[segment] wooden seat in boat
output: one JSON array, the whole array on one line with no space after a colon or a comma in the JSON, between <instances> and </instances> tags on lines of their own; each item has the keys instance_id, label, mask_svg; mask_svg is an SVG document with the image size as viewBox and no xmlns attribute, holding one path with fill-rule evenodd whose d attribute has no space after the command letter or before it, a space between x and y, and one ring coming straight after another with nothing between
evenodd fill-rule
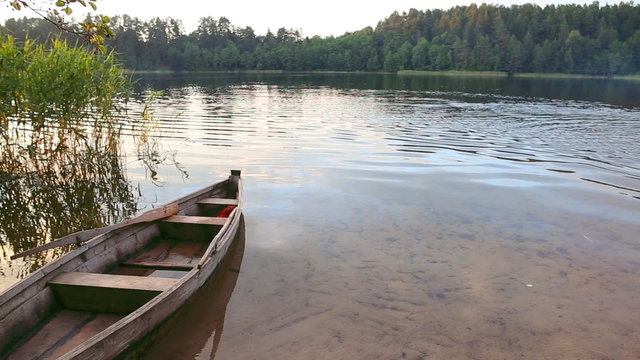
<instances>
[{"instance_id":1,"label":"wooden seat in boat","mask_svg":"<svg viewBox=\"0 0 640 360\"><path fill-rule=\"evenodd\" d=\"M59 275L48 283L51 287L57 299L66 309L93 312L126 314L136 309L163 291L168 289L176 283L177 279L106 274L77 272L67 272Z\"/></svg>"},{"instance_id":2,"label":"wooden seat in boat","mask_svg":"<svg viewBox=\"0 0 640 360\"><path fill-rule=\"evenodd\" d=\"M223 226L227 220L227 218L212 217L202 216L194 216L174 215L162 220L163 222L172 223L190 224L205 225L210 225Z\"/></svg>"},{"instance_id":3,"label":"wooden seat in boat","mask_svg":"<svg viewBox=\"0 0 640 360\"><path fill-rule=\"evenodd\" d=\"M206 198L202 199L197 202L198 204L211 205L237 206L238 204L238 200L236 199L220 198Z\"/></svg>"},{"instance_id":4,"label":"wooden seat in boat","mask_svg":"<svg viewBox=\"0 0 640 360\"><path fill-rule=\"evenodd\" d=\"M146 277L119 275L95 273L73 272L67 272L59 275L48 283L54 285L79 286L118 289L146 291L157 292L161 292L167 289L178 281L175 279L151 277Z\"/></svg>"}]
</instances>

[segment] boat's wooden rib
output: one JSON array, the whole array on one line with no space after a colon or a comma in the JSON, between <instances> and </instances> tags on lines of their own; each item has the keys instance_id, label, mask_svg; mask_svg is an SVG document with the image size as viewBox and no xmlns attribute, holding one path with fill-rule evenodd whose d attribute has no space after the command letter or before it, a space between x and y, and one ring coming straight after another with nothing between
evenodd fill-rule
<instances>
[{"instance_id":1,"label":"boat's wooden rib","mask_svg":"<svg viewBox=\"0 0 640 360\"><path fill-rule=\"evenodd\" d=\"M0 295L0 358L18 358L111 359L155 327L189 298L208 278L225 255L240 224L243 195L239 172L233 172L229 178L186 196L177 201L181 212L168 221L158 221L130 226L100 235L39 270ZM216 218L215 213L228 204L238 206L227 218ZM107 316L99 321L86 319L99 319L102 315ZM82 328L78 336L72 334Z\"/></svg>"}]
</instances>

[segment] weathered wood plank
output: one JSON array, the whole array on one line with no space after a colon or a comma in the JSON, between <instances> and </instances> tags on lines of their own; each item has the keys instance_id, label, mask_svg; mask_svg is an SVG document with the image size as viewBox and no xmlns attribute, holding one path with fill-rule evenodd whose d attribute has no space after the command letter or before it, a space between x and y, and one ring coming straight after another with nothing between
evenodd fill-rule
<instances>
[{"instance_id":1,"label":"weathered wood plank","mask_svg":"<svg viewBox=\"0 0 640 360\"><path fill-rule=\"evenodd\" d=\"M55 346L60 343L64 336L74 328L78 328L84 326L83 322L88 322L92 314L90 313L70 311L62 311L59 316L55 316L24 343L12 352L8 359L34 359L43 358L58 346Z\"/></svg>"},{"instance_id":2,"label":"weathered wood plank","mask_svg":"<svg viewBox=\"0 0 640 360\"><path fill-rule=\"evenodd\" d=\"M123 265L127 266L145 268L156 269L175 270L184 271L188 271L194 268L198 263L194 263L190 265L181 264L177 263L159 262L154 262L132 261L130 260L123 263Z\"/></svg>"},{"instance_id":3,"label":"weathered wood plank","mask_svg":"<svg viewBox=\"0 0 640 360\"><path fill-rule=\"evenodd\" d=\"M238 205L238 201L237 199L217 198L205 198L197 202L199 203L197 204L212 205L237 206Z\"/></svg>"},{"instance_id":4,"label":"weathered wood plank","mask_svg":"<svg viewBox=\"0 0 640 360\"><path fill-rule=\"evenodd\" d=\"M143 251L132 258L122 263L123 265L130 266L147 267L164 269L185 270L189 270L196 266L204 253L207 246L207 242L159 238L155 240L146 248Z\"/></svg>"},{"instance_id":5,"label":"weathered wood plank","mask_svg":"<svg viewBox=\"0 0 640 360\"><path fill-rule=\"evenodd\" d=\"M63 355L75 347L116 322L123 317L120 315L100 314L63 310L58 312L42 327L11 353L7 360L53 358L57 358Z\"/></svg>"},{"instance_id":6,"label":"weathered wood plank","mask_svg":"<svg viewBox=\"0 0 640 360\"><path fill-rule=\"evenodd\" d=\"M193 224L206 225L210 225L223 226L228 218L207 217L199 216L191 216L175 215L165 219L161 221L163 222L174 223Z\"/></svg>"},{"instance_id":7,"label":"weathered wood plank","mask_svg":"<svg viewBox=\"0 0 640 360\"><path fill-rule=\"evenodd\" d=\"M23 335L33 328L40 322L55 312L60 305L55 300L53 292L48 287L40 290L40 292L32 296L13 311L0 320L0 354L4 353L13 346L20 341Z\"/></svg>"},{"instance_id":8,"label":"weathered wood plank","mask_svg":"<svg viewBox=\"0 0 640 360\"><path fill-rule=\"evenodd\" d=\"M122 315L106 314L98 313L94 317L80 329L76 329L74 336L70 339L66 339L65 343L53 351L51 355L51 359L56 359L62 356L100 332L122 319ZM56 330L60 333L60 328ZM62 310L66 312L70 310ZM66 335L70 335L68 331Z\"/></svg>"},{"instance_id":9,"label":"weathered wood plank","mask_svg":"<svg viewBox=\"0 0 640 360\"><path fill-rule=\"evenodd\" d=\"M176 279L145 277L106 274L86 273L78 272L62 273L49 282L54 285L62 285L84 287L92 287L146 291L161 292L169 288L176 283Z\"/></svg>"},{"instance_id":10,"label":"weathered wood plank","mask_svg":"<svg viewBox=\"0 0 640 360\"><path fill-rule=\"evenodd\" d=\"M66 309L84 311L123 314L128 314L143 305L162 292L175 284L178 280L176 279L105 274L79 273L66 273L58 276L49 283L56 297Z\"/></svg>"}]
</instances>

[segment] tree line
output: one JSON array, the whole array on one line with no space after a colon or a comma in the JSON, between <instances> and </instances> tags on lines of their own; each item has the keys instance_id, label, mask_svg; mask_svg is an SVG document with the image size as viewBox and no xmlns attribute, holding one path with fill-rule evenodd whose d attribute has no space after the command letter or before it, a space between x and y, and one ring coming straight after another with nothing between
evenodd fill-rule
<instances>
[{"instance_id":1,"label":"tree line","mask_svg":"<svg viewBox=\"0 0 640 360\"><path fill-rule=\"evenodd\" d=\"M195 31L187 34L180 20L155 18L145 21L125 15L112 17L111 26L116 34L115 39L107 39L107 44L116 51L125 68L139 70L169 69L179 71L221 70L226 71L257 70L307 71L314 70L347 71L450 70L564 73L599 75L614 75L640 72L640 6L632 2L601 6L596 2L588 5L550 5L543 7L531 4L509 6L481 5L458 6L447 10L412 10L400 14L395 12L372 28L368 27L336 37L304 37L296 30L281 28L274 33L269 31L264 35L257 35L251 27L236 27L226 18L202 17ZM8 19L1 30L19 38L46 39L51 30L41 19Z\"/></svg>"}]
</instances>

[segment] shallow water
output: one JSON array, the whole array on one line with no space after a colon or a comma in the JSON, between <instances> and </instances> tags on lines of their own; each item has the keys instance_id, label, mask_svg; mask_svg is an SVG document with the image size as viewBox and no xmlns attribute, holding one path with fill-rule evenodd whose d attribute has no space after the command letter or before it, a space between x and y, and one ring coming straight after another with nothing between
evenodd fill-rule
<instances>
[{"instance_id":1,"label":"shallow water","mask_svg":"<svg viewBox=\"0 0 640 360\"><path fill-rule=\"evenodd\" d=\"M640 357L640 238L640 107L637 83L590 80L556 80L452 79L392 76L181 76L148 76L140 80L140 90L165 89L154 105L156 125L149 128L160 140L147 146L166 156L150 170L137 160L135 144L127 141L126 177L134 186L139 209L169 201L222 177L231 169L242 168L246 195L244 256L235 281L219 275L224 295L211 295L222 313L204 318L205 327L194 324L195 337L180 336L194 315L180 314L144 350L149 358L171 353L171 358L224 359L449 358L628 359ZM3 266L5 284L12 283L29 265L28 261ZM192 312L203 314L208 302L195 299ZM130 116L143 105L132 102Z\"/></svg>"}]
</instances>

